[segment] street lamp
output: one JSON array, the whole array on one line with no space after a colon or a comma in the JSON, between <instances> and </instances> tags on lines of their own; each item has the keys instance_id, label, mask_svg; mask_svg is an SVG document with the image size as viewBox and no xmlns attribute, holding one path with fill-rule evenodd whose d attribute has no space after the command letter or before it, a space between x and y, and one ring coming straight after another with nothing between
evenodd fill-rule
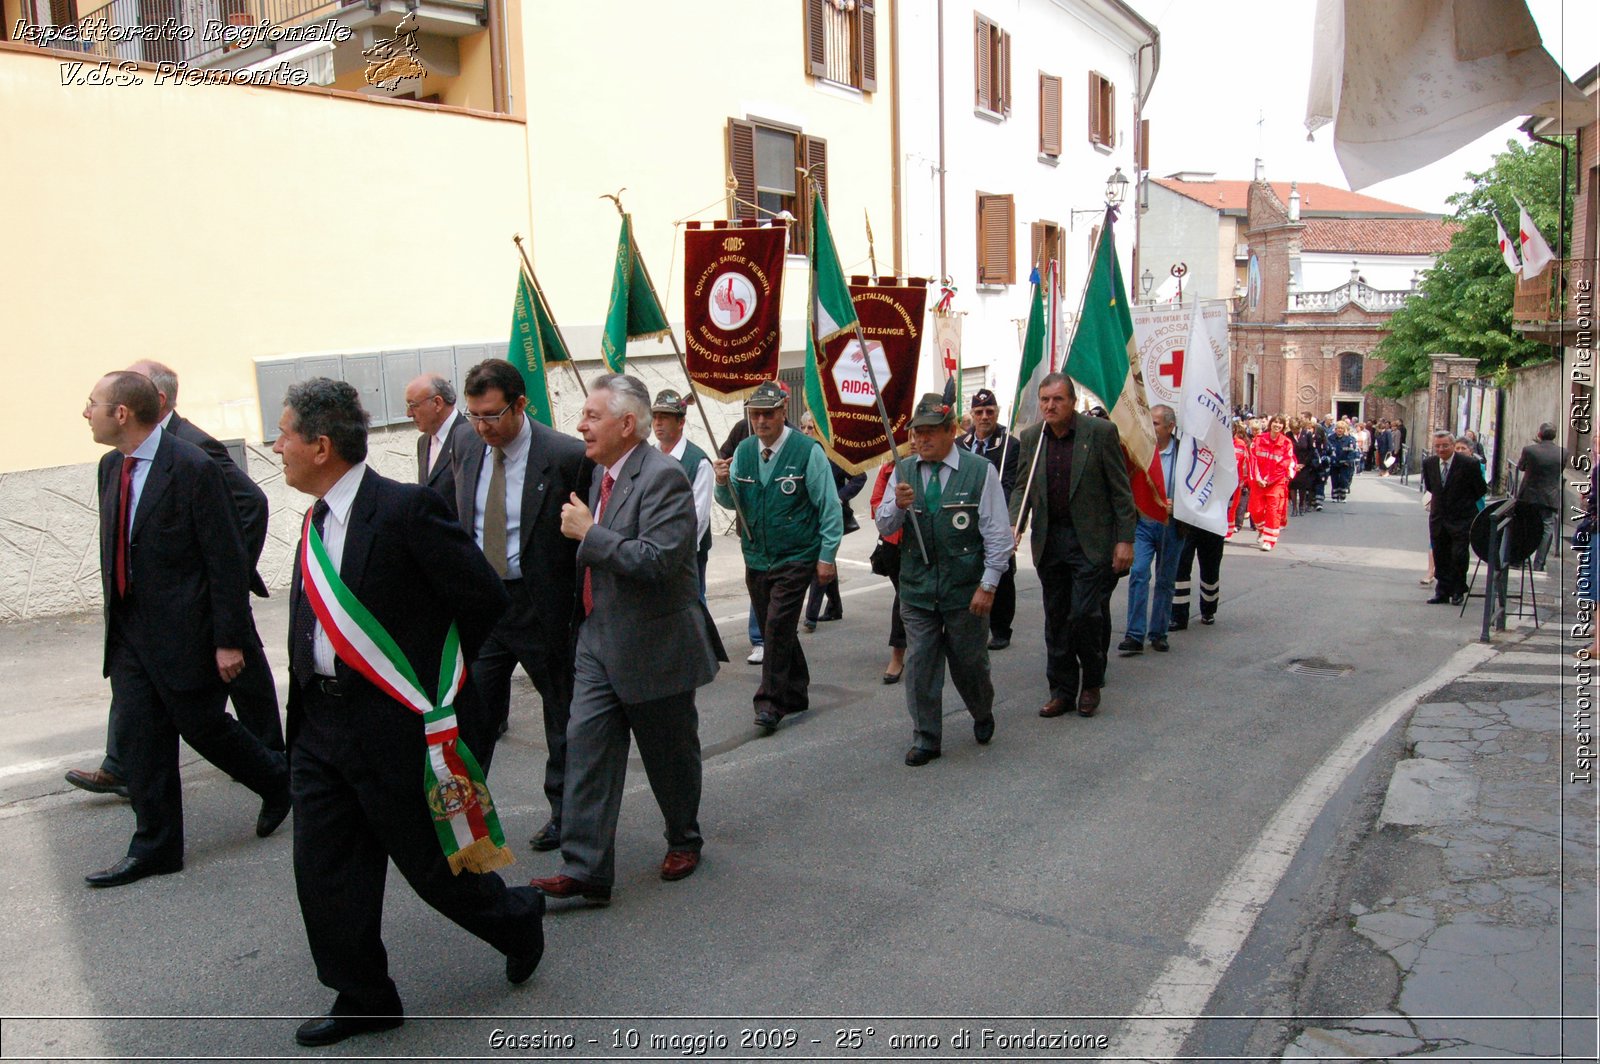
<instances>
[{"instance_id":1,"label":"street lamp","mask_svg":"<svg viewBox=\"0 0 1600 1064\"><path fill-rule=\"evenodd\" d=\"M1150 269L1146 268L1143 272L1140 278L1140 284L1141 292L1145 302L1149 302L1149 297L1153 287L1155 279L1153 274Z\"/></svg>"},{"instance_id":2,"label":"street lamp","mask_svg":"<svg viewBox=\"0 0 1600 1064\"><path fill-rule=\"evenodd\" d=\"M1120 206L1124 201L1129 181L1118 165L1112 175L1107 180L1105 192L1105 199L1108 206Z\"/></svg>"}]
</instances>

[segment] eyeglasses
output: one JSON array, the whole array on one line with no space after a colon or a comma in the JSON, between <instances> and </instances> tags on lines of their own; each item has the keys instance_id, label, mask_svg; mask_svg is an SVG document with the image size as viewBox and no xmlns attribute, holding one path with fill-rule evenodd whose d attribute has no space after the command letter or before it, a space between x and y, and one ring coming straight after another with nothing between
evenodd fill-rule
<instances>
[{"instance_id":1,"label":"eyeglasses","mask_svg":"<svg viewBox=\"0 0 1600 1064\"><path fill-rule=\"evenodd\" d=\"M414 401L407 401L405 405L405 411L408 415L414 412L415 409L435 399L442 398L436 394L420 400ZM469 414L468 418L474 417Z\"/></svg>"},{"instance_id":2,"label":"eyeglasses","mask_svg":"<svg viewBox=\"0 0 1600 1064\"><path fill-rule=\"evenodd\" d=\"M115 408L124 404L113 402L96 402L91 399L86 400L84 409L87 410L99 407L110 407Z\"/></svg>"},{"instance_id":3,"label":"eyeglasses","mask_svg":"<svg viewBox=\"0 0 1600 1064\"><path fill-rule=\"evenodd\" d=\"M515 406L515 403L509 404L499 412L491 415L481 415L468 412L463 415L473 424L492 422L497 422Z\"/></svg>"},{"instance_id":4,"label":"eyeglasses","mask_svg":"<svg viewBox=\"0 0 1600 1064\"><path fill-rule=\"evenodd\" d=\"M779 409L774 408L768 409L765 408L761 409L747 409L746 413L748 418L755 419L759 419L779 417L783 416L783 412Z\"/></svg>"}]
</instances>

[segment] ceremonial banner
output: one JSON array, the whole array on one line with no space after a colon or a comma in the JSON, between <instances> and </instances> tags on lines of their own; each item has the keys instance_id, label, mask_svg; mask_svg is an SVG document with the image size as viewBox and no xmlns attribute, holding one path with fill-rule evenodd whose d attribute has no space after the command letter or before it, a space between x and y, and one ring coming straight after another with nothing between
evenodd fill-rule
<instances>
[{"instance_id":1,"label":"ceremonial banner","mask_svg":"<svg viewBox=\"0 0 1600 1064\"><path fill-rule=\"evenodd\" d=\"M1224 536L1228 529L1228 509L1239 480L1232 442L1231 414L1220 384L1219 370L1228 362L1228 329L1226 304L1219 300L1194 305L1190 318L1190 332L1184 344L1186 366L1177 410L1181 432L1172 495L1176 519Z\"/></svg>"},{"instance_id":2,"label":"ceremonial banner","mask_svg":"<svg viewBox=\"0 0 1600 1064\"><path fill-rule=\"evenodd\" d=\"M1519 215L1519 247L1522 263L1521 278L1530 279L1539 275L1555 258L1554 254L1533 221L1527 210L1518 199Z\"/></svg>"},{"instance_id":3,"label":"ceremonial banner","mask_svg":"<svg viewBox=\"0 0 1600 1064\"><path fill-rule=\"evenodd\" d=\"M632 340L665 336L670 332L670 327L633 241L630 215L624 214L615 257L613 283L602 338L602 354L609 370L614 373L624 373L627 343Z\"/></svg>"},{"instance_id":4,"label":"ceremonial banner","mask_svg":"<svg viewBox=\"0 0 1600 1064\"><path fill-rule=\"evenodd\" d=\"M1133 306L1131 313L1145 398L1149 406L1165 405L1179 412L1187 344L1191 332L1193 303L1188 307L1172 304L1146 304Z\"/></svg>"},{"instance_id":5,"label":"ceremonial banner","mask_svg":"<svg viewBox=\"0 0 1600 1064\"><path fill-rule=\"evenodd\" d=\"M1046 299L1037 268L1031 275L1032 295L1024 340L1017 387L1012 406L1009 428L1014 431L1019 421L1026 424L1038 419L1038 389L1041 380L1048 372L1046 325Z\"/></svg>"},{"instance_id":6,"label":"ceremonial banner","mask_svg":"<svg viewBox=\"0 0 1600 1064\"><path fill-rule=\"evenodd\" d=\"M724 221L704 229L691 221L685 235L685 335L687 372L698 392L726 400L741 400L763 382L777 378L779 368L781 295L787 228L783 225L729 227Z\"/></svg>"},{"instance_id":7,"label":"ceremonial banner","mask_svg":"<svg viewBox=\"0 0 1600 1064\"><path fill-rule=\"evenodd\" d=\"M829 457L849 473L869 472L890 455L891 445L885 440L883 423L864 361L869 357L894 434L895 453L908 441L908 425L916 399L916 371L927 299L926 281L915 277L903 283L869 284L861 277L847 288L867 339L868 352L864 353L853 329L823 344L815 371L824 403L813 404L808 388L807 404L819 428L819 436Z\"/></svg>"},{"instance_id":8,"label":"ceremonial banner","mask_svg":"<svg viewBox=\"0 0 1600 1064\"><path fill-rule=\"evenodd\" d=\"M940 386L953 379L956 383L954 402L954 407L958 421L963 414L965 398L962 394L961 340L962 320L960 315L941 311L936 308L932 314L935 353L938 360Z\"/></svg>"},{"instance_id":9,"label":"ceremonial banner","mask_svg":"<svg viewBox=\"0 0 1600 1064\"><path fill-rule=\"evenodd\" d=\"M526 388L529 414L543 425L554 427L553 406L549 394L546 364L550 362L571 362L570 355L536 284L525 271L520 271L507 359L522 373Z\"/></svg>"},{"instance_id":10,"label":"ceremonial banner","mask_svg":"<svg viewBox=\"0 0 1600 1064\"><path fill-rule=\"evenodd\" d=\"M1166 508L1148 403L1142 378L1133 327L1112 234L1116 208L1108 208L1085 292L1082 311L1067 359L1066 372L1107 406L1111 419L1119 430L1137 508L1150 519L1165 522Z\"/></svg>"}]
</instances>

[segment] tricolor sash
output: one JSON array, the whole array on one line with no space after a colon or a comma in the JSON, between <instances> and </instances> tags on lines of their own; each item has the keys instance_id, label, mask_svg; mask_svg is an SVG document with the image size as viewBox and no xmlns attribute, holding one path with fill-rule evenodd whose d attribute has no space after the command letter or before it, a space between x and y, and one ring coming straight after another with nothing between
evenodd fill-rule
<instances>
[{"instance_id":1,"label":"tricolor sash","mask_svg":"<svg viewBox=\"0 0 1600 1064\"><path fill-rule=\"evenodd\" d=\"M339 658L384 693L423 717L427 744L423 783L436 832L453 874L461 871L486 872L514 863L481 769L467 746L460 741L453 703L466 675L456 623L450 624L441 656L437 699L430 701L400 647L342 581L308 512L304 521L301 558L302 589Z\"/></svg>"}]
</instances>

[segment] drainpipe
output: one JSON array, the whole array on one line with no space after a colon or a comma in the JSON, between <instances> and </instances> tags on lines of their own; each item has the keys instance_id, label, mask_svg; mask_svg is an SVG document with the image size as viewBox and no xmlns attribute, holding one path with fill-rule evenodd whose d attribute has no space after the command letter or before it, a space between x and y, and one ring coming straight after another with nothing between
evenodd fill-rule
<instances>
[{"instance_id":1,"label":"drainpipe","mask_svg":"<svg viewBox=\"0 0 1600 1064\"><path fill-rule=\"evenodd\" d=\"M1569 168L1570 148L1567 144L1540 135L1529 130L1528 136L1535 141L1558 148L1561 152L1560 192L1558 199L1557 259L1558 283L1562 287L1566 286L1567 230L1568 223L1567 208L1567 188ZM1566 316L1563 311L1561 327L1557 332L1558 342L1551 344L1552 352L1557 361L1563 365L1563 373L1566 373L1563 341L1565 334L1564 327ZM1557 298L1559 302L1561 295L1558 288Z\"/></svg>"},{"instance_id":2,"label":"drainpipe","mask_svg":"<svg viewBox=\"0 0 1600 1064\"><path fill-rule=\"evenodd\" d=\"M901 250L902 244L902 211L901 134L899 108L900 100L900 79L898 29L900 1L893 0L890 23L890 35L892 74L890 81L891 147L892 225L892 269L896 278L903 275Z\"/></svg>"},{"instance_id":3,"label":"drainpipe","mask_svg":"<svg viewBox=\"0 0 1600 1064\"><path fill-rule=\"evenodd\" d=\"M947 263L945 120L946 102L945 79L944 14L944 0L938 0L936 14L937 22L937 49L938 53L937 74L938 124L939 209L940 283L948 283L949 277Z\"/></svg>"}]
</instances>

